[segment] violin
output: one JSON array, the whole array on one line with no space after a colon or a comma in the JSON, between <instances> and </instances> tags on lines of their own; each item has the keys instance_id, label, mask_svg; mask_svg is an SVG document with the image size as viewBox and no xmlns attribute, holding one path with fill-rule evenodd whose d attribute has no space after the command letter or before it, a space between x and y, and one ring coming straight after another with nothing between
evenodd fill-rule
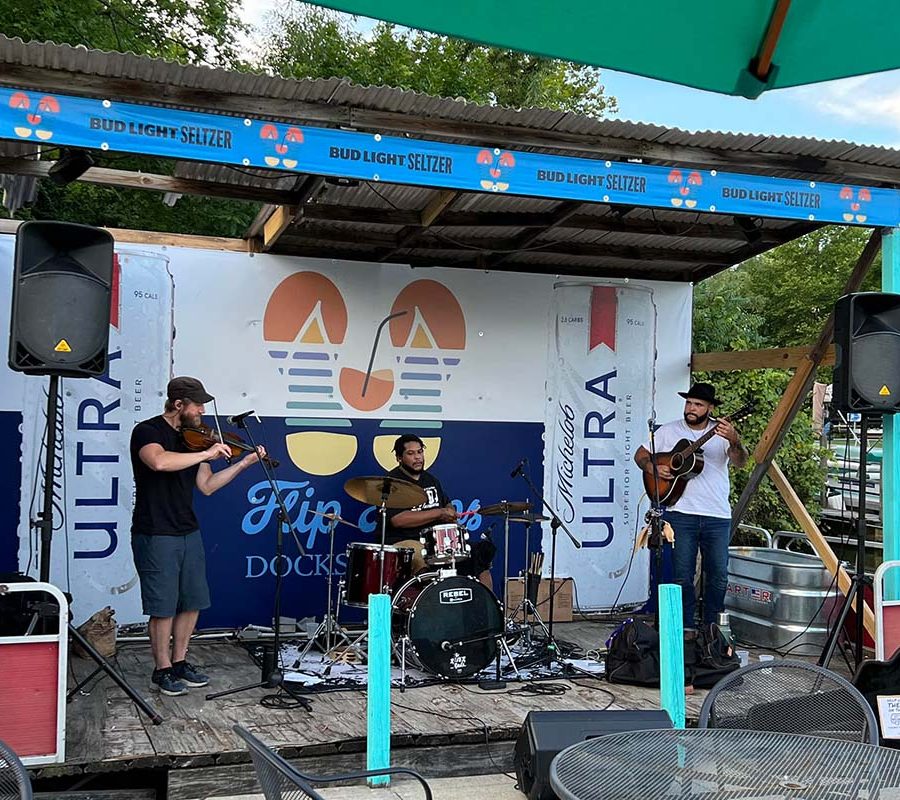
<instances>
[{"instance_id":1,"label":"violin","mask_svg":"<svg viewBox=\"0 0 900 800\"><path fill-rule=\"evenodd\" d=\"M235 434L224 433L220 439L218 432L204 425L196 427L184 427L180 429L183 440L189 450L196 452L205 450L217 443L222 442L231 449L231 458L237 458L243 452L256 452L255 448L245 442ZM278 461L266 456L262 459L273 469L279 465Z\"/></svg>"}]
</instances>

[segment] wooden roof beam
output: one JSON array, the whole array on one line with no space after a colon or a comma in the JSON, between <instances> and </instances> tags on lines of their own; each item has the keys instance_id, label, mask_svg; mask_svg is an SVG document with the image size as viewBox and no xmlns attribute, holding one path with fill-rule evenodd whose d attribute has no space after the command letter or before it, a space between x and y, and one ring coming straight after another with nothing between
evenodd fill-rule
<instances>
[{"instance_id":1,"label":"wooden roof beam","mask_svg":"<svg viewBox=\"0 0 900 800\"><path fill-rule=\"evenodd\" d=\"M435 193L421 212L419 216L418 224L406 226L399 232L396 247L392 250L382 255L378 260L382 262L390 261L407 243L419 235L421 231L431 226L456 199L461 193L455 190L440 190Z\"/></svg>"}]
</instances>

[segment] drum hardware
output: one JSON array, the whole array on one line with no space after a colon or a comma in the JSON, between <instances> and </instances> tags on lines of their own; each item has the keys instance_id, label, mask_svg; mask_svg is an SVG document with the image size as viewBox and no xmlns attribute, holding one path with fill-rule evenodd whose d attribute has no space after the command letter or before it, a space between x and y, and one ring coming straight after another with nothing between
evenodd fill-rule
<instances>
[{"instance_id":1,"label":"drum hardware","mask_svg":"<svg viewBox=\"0 0 900 800\"><path fill-rule=\"evenodd\" d=\"M326 655L336 647L339 641L349 645L351 640L349 635L338 622L337 615L333 610L334 535L338 522L359 530L359 526L342 518L337 514L312 511L308 513L328 519L329 552L327 586L326 612L323 619L299 655L299 660L303 660L318 641L323 631L325 635L325 643L323 651Z\"/></svg>"},{"instance_id":2,"label":"drum hardware","mask_svg":"<svg viewBox=\"0 0 900 800\"><path fill-rule=\"evenodd\" d=\"M550 504L537 488L530 477L527 470L527 459L523 459L511 473L511 477L521 476L527 484L533 496L541 501L540 510L546 509L551 515L550 525L551 533L551 559L549 603L549 625L546 629L547 633L547 649L542 660L552 666L558 656L558 647L553 636L554 614L554 600L556 549L558 531L561 527L576 549L581 549L582 544L571 532Z\"/></svg>"}]
</instances>

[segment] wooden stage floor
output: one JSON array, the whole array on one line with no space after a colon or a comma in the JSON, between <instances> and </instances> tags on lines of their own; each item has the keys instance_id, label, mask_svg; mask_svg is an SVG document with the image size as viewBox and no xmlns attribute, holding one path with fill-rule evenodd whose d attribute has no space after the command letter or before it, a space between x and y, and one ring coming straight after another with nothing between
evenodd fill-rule
<instances>
[{"instance_id":1,"label":"wooden stage floor","mask_svg":"<svg viewBox=\"0 0 900 800\"><path fill-rule=\"evenodd\" d=\"M204 700L206 693L253 683L260 679L260 671L242 646L230 640L201 640L192 645L190 658L212 677L211 686L174 699L149 690L151 661L148 643L120 644L115 663L122 674L165 717L162 725L154 726L107 676L94 681L68 705L66 763L34 771L37 778L68 777L73 784L91 774L96 785L102 785L115 772L144 770L166 775L169 799L180 800L255 791L255 784L247 752L231 729L237 722L311 772L335 772L364 767L366 719L365 693L358 690L312 694L313 713L300 709L280 710L260 706L260 699L272 690L256 689L210 701ZM473 685L443 684L392 692L392 745L394 765L415 767L429 777L499 773L512 769L512 747L527 713L532 710L659 709L659 690L609 684L604 680L588 677L558 681L568 688L558 695L516 693L522 683L508 683L506 691L486 692ZM601 649L612 627L611 623L582 621L556 625L556 638L578 644L586 650ZM93 662L72 658L71 684L93 671ZM687 718L696 720L705 692L698 691L687 697Z\"/></svg>"}]
</instances>

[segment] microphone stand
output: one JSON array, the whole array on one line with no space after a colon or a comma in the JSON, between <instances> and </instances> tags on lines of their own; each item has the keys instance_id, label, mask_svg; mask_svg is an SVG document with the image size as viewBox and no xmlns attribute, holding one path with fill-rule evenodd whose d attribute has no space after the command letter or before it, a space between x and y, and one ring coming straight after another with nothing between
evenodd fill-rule
<instances>
[{"instance_id":1,"label":"microphone stand","mask_svg":"<svg viewBox=\"0 0 900 800\"><path fill-rule=\"evenodd\" d=\"M549 618L547 652L545 656L550 667L554 663L558 649L553 633L554 619L554 596L557 590L555 583L555 566L557 535L560 528L565 532L576 549L581 549L582 544L571 532L550 504L538 489L523 468L523 464L528 462L524 460L517 468L517 472L525 481L529 487L534 497L540 500L543 508L547 509L551 515L551 576L549 591Z\"/></svg>"},{"instance_id":2,"label":"microphone stand","mask_svg":"<svg viewBox=\"0 0 900 800\"><path fill-rule=\"evenodd\" d=\"M273 653L269 654L264 645L261 682L206 695L206 701L256 688L268 688L283 689L307 711L312 712L310 701L285 687L281 662L281 619L280 615L283 574L282 568L284 530L290 530L301 556L306 554L290 523L287 509L270 463L264 459L260 459L259 463L269 484L278 508L277 514L276 551L275 561L274 624ZM255 452L258 446L244 418L234 422L244 433Z\"/></svg>"},{"instance_id":3,"label":"microphone stand","mask_svg":"<svg viewBox=\"0 0 900 800\"><path fill-rule=\"evenodd\" d=\"M658 631L659 625L659 599L658 588L662 579L662 560L663 552L662 519L663 510L660 503L659 494L659 477L655 445L655 410L648 420L649 438L653 484L653 491L651 497L651 507L648 513L648 521L651 527L651 532L648 542L648 548L655 550L657 596L654 605L654 626Z\"/></svg>"}]
</instances>

